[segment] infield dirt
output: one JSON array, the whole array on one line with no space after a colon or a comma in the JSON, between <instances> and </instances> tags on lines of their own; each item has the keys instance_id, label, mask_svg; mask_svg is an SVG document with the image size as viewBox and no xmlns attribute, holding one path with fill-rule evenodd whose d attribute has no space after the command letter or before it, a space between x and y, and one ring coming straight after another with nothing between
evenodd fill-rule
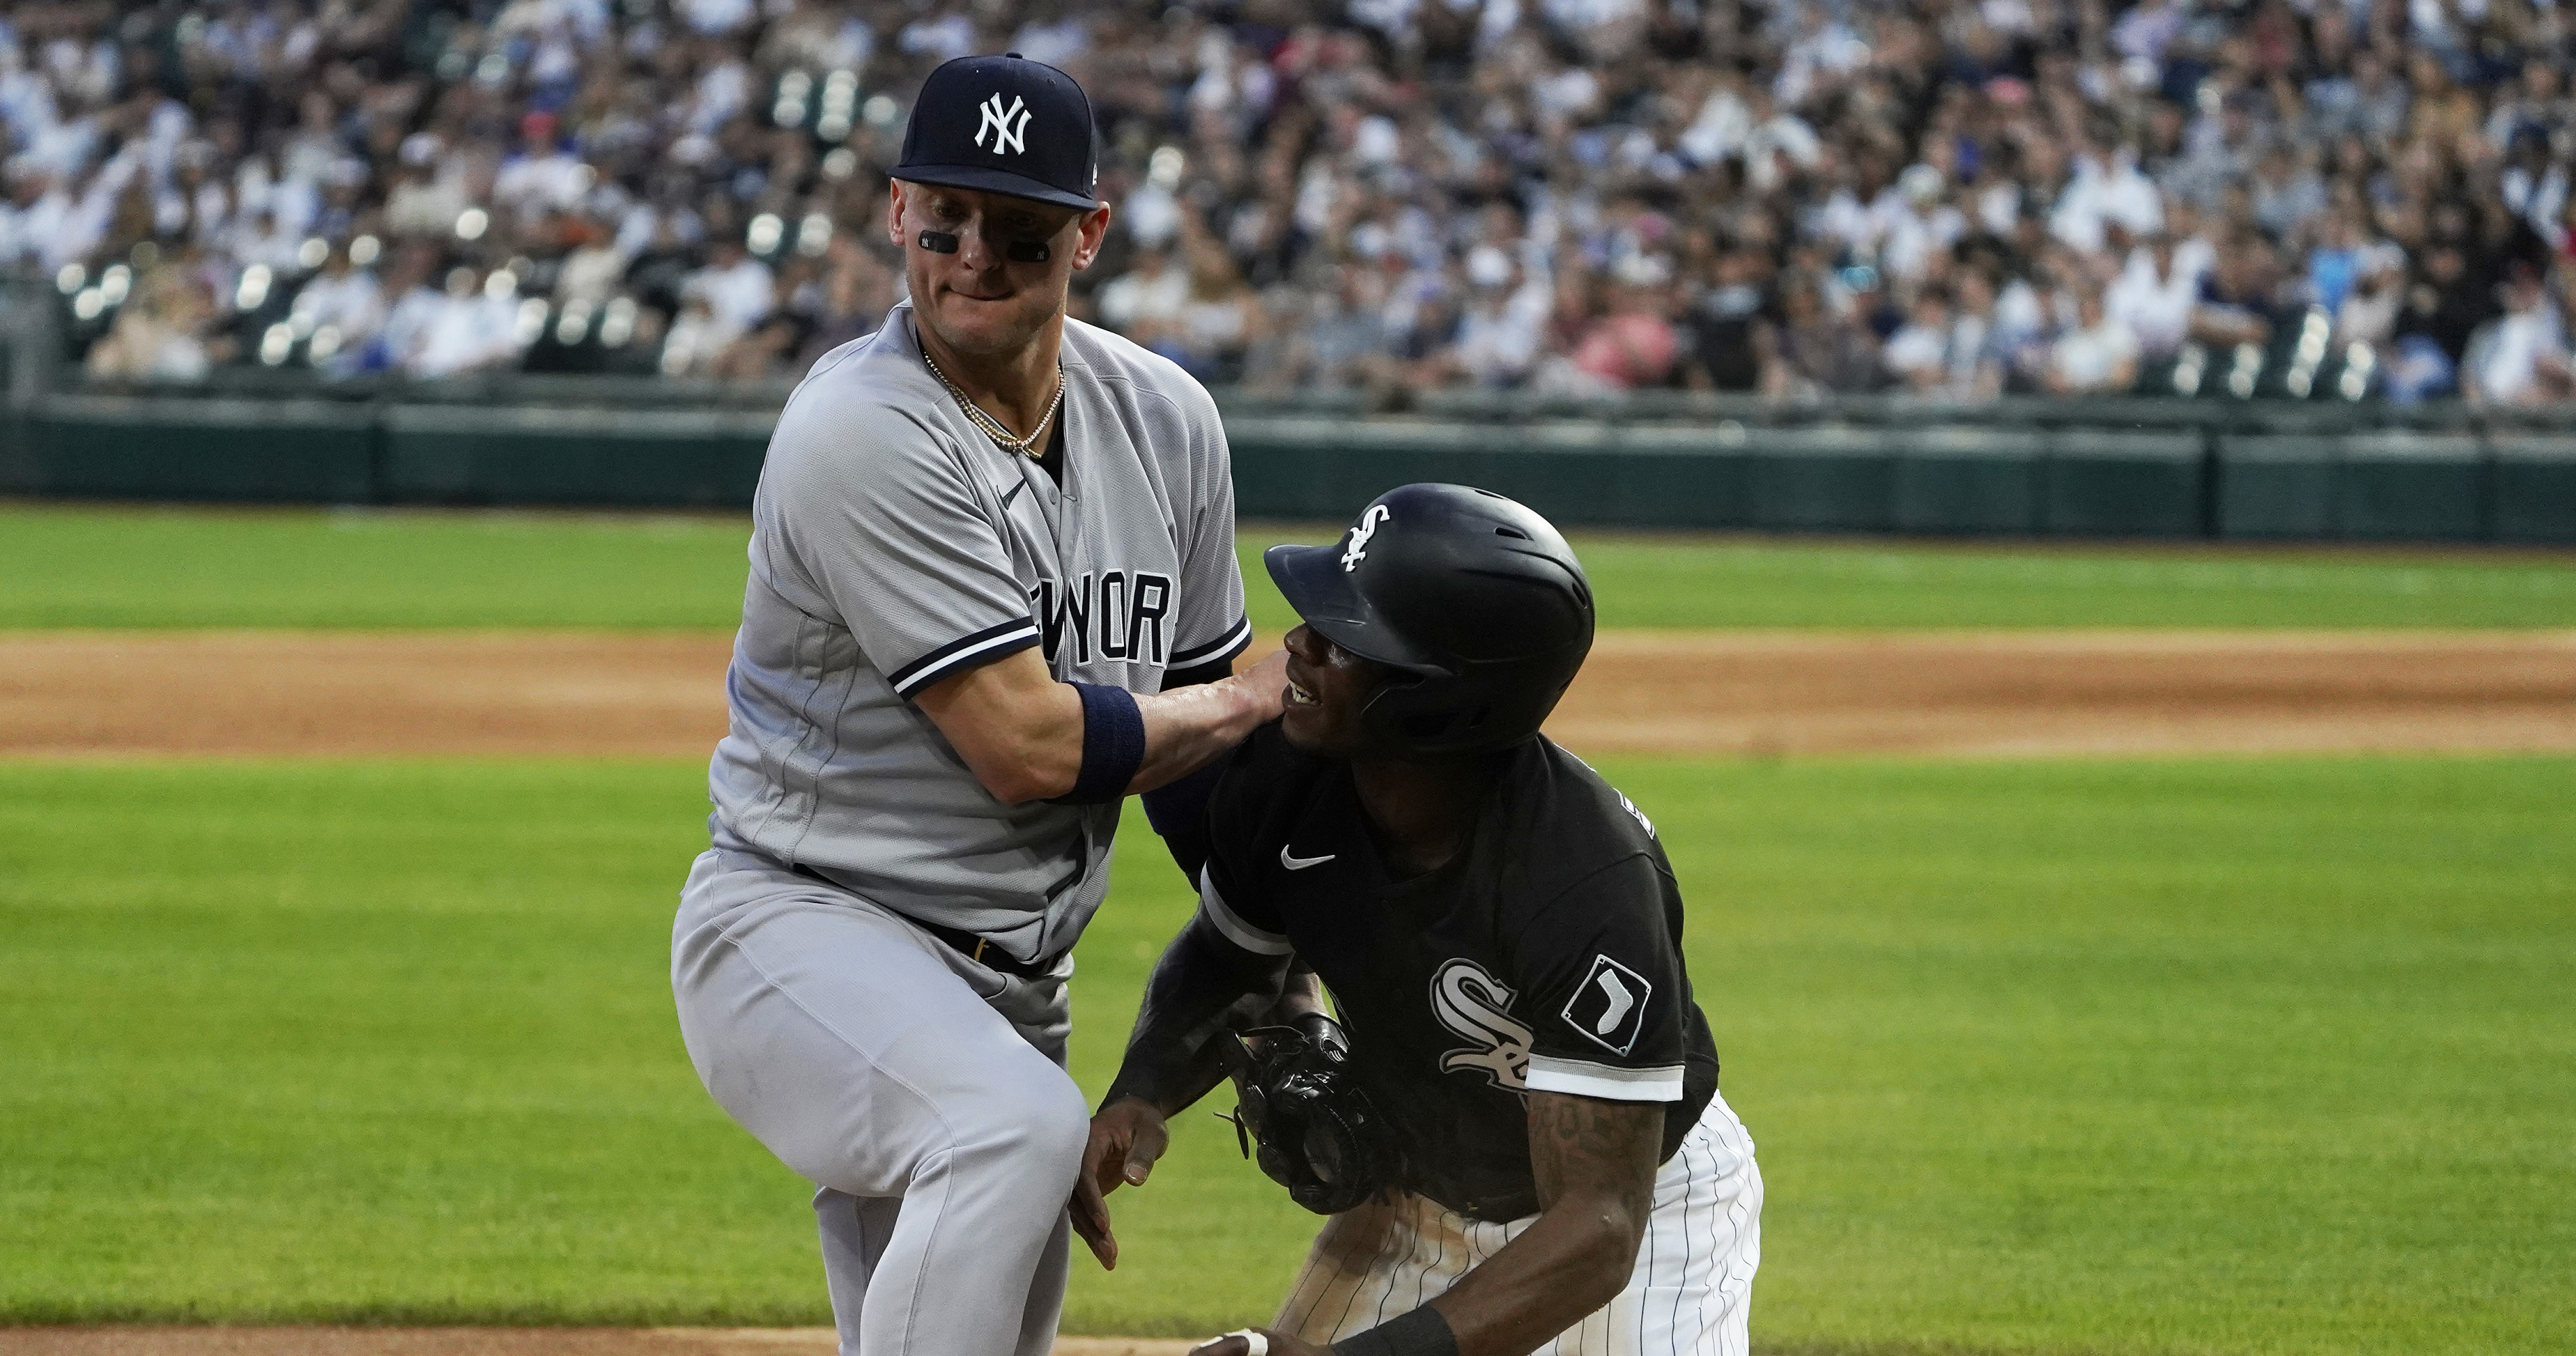
<instances>
[{"instance_id":1,"label":"infield dirt","mask_svg":"<svg viewBox=\"0 0 2576 1356\"><path fill-rule=\"evenodd\" d=\"M2576 752L2576 632L2015 632L1859 634L1606 632L1548 731L1578 753L1762 757L1846 753L2013 756L2370 751ZM729 635L553 633L378 634L249 632L20 633L0 639L0 757L517 755L703 757L721 733Z\"/></svg>"}]
</instances>

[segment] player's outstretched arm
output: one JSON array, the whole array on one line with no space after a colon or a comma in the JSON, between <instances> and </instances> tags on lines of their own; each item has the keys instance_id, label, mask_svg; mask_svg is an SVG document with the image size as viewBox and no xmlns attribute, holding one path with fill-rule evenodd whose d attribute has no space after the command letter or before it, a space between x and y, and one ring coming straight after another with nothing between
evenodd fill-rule
<instances>
[{"instance_id":1,"label":"player's outstretched arm","mask_svg":"<svg viewBox=\"0 0 2576 1356\"><path fill-rule=\"evenodd\" d=\"M1122 1185L1143 1185L1168 1144L1167 1119L1197 1100L1222 1076L1220 1067L1207 1057L1212 1044L1228 1026L1227 1013L1241 1003L1267 1009L1280 999L1292 957L1251 952L1228 940L1202 912L1176 936L1154 968L1121 1068L1094 1120L1071 1206L1073 1225L1105 1268L1115 1268L1116 1246L1104 1198ZM1311 975L1300 997L1312 1002Z\"/></svg>"},{"instance_id":2,"label":"player's outstretched arm","mask_svg":"<svg viewBox=\"0 0 2576 1356\"><path fill-rule=\"evenodd\" d=\"M915 699L992 795L1010 805L1072 794L1083 773L1088 716L1084 696L1074 685L1057 681L1036 649L1027 649L947 678L920 691ZM1150 790L1182 777L1226 752L1280 713L1285 690L1284 652L1277 652L1243 673L1222 681L1132 697L1142 724L1143 756L1123 788L1126 794Z\"/></svg>"},{"instance_id":3,"label":"player's outstretched arm","mask_svg":"<svg viewBox=\"0 0 2576 1356\"><path fill-rule=\"evenodd\" d=\"M1532 1092L1528 1101L1529 1146L1542 1212L1522 1234L1426 1306L1437 1318L1417 1310L1335 1345L1332 1351L1393 1352L1405 1356L1524 1356L1616 1297L1629 1281L1650 1213L1665 1107L1659 1103L1610 1101L1560 1093ZM1257 1329L1264 1339L1264 1356L1330 1356L1325 1350L1278 1332ZM1202 1345L1190 1356L1250 1356L1252 1343L1231 1334Z\"/></svg>"}]
</instances>

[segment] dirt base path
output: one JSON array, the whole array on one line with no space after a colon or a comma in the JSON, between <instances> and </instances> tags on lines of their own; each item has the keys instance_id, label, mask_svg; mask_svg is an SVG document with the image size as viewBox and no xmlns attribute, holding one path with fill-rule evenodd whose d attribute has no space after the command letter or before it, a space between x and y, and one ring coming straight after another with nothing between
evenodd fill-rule
<instances>
[{"instance_id":1,"label":"dirt base path","mask_svg":"<svg viewBox=\"0 0 2576 1356\"><path fill-rule=\"evenodd\" d=\"M832 1329L715 1329L240 1327L120 1327L0 1329L0 1356L835 1356L836 1342ZM1185 1340L1066 1338L1057 1341L1052 1356L1182 1356L1194 1343Z\"/></svg>"},{"instance_id":2,"label":"dirt base path","mask_svg":"<svg viewBox=\"0 0 2576 1356\"><path fill-rule=\"evenodd\" d=\"M2576 751L2576 632L2324 633L2026 632L1813 635L1634 631L1604 634L1549 730L1577 752L1771 756L1858 752L1984 756L2337 751ZM723 635L200 633L0 633L0 756L705 755L723 729L722 682L731 640Z\"/></svg>"}]
</instances>

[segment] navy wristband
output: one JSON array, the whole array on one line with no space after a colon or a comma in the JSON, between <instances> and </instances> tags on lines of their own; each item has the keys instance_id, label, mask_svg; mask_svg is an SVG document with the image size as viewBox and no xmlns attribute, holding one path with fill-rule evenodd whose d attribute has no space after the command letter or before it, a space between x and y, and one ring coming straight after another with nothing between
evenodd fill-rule
<instances>
[{"instance_id":1,"label":"navy wristband","mask_svg":"<svg viewBox=\"0 0 2576 1356\"><path fill-rule=\"evenodd\" d=\"M1339 1356L1457 1356L1458 1348L1453 1330L1439 1311L1425 1306L1407 1312L1388 1322L1333 1344L1331 1349Z\"/></svg>"},{"instance_id":2,"label":"navy wristband","mask_svg":"<svg viewBox=\"0 0 2576 1356\"><path fill-rule=\"evenodd\" d=\"M1081 699L1084 714L1082 759L1075 786L1063 796L1051 798L1051 804L1110 804L1124 797L1145 757L1145 726L1134 695L1122 687L1074 682L1069 684Z\"/></svg>"}]
</instances>

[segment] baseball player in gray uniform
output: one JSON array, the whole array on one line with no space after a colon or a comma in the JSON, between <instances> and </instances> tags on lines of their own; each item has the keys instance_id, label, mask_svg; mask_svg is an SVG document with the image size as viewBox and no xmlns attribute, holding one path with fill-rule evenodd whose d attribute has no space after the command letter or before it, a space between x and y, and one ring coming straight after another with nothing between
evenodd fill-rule
<instances>
[{"instance_id":1,"label":"baseball player in gray uniform","mask_svg":"<svg viewBox=\"0 0 2576 1356\"><path fill-rule=\"evenodd\" d=\"M1068 1205L1088 1134L1086 1099L1064 1070L1072 946L1102 899L1123 795L1205 787L1207 765L1281 710L1282 656L1228 677L1250 635L1234 548L1228 454L1212 400L1173 364L1063 315L1070 273L1095 257L1111 213L1094 198L1094 128L1086 97L1063 72L1013 56L960 59L933 73L912 112L886 224L906 257L909 298L878 332L822 357L781 412L756 498L744 614L727 682L731 727L711 763L712 847L694 863L674 925L673 986L686 1048L712 1097L788 1166L813 1181L828 1288L846 1356L1042 1356L1051 1344L1068 1269Z\"/></svg>"}]
</instances>

